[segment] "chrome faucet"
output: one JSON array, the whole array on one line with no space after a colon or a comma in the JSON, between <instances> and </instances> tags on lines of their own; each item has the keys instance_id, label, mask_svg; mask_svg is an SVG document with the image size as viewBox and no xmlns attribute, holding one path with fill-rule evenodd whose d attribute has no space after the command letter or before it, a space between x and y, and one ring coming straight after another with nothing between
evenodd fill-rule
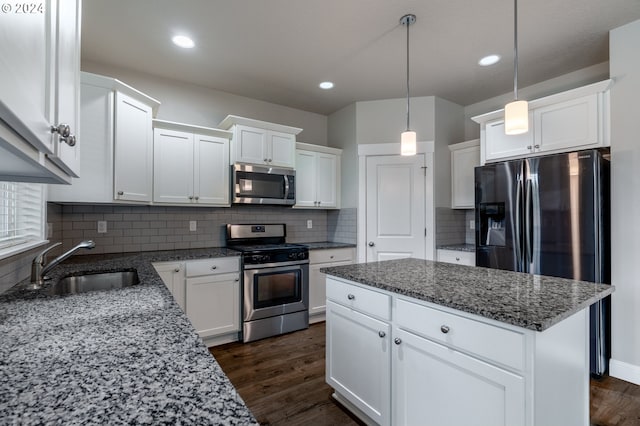
<instances>
[{"instance_id":1,"label":"chrome faucet","mask_svg":"<svg viewBox=\"0 0 640 426\"><path fill-rule=\"evenodd\" d=\"M82 248L91 249L95 248L95 242L91 240L87 240L81 242L66 252L52 260L51 262L46 265L44 263L45 256L48 252L62 244L61 242L56 243L39 253L32 262L31 273L31 281L28 288L33 290L40 289L46 280L46 273L63 261L72 255L78 250Z\"/></svg>"}]
</instances>

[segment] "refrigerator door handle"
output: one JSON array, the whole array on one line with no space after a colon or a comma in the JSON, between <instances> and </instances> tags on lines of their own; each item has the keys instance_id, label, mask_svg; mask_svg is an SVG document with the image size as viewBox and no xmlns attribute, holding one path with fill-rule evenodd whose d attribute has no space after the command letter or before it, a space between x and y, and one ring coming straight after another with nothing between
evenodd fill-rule
<instances>
[{"instance_id":1,"label":"refrigerator door handle","mask_svg":"<svg viewBox=\"0 0 640 426\"><path fill-rule=\"evenodd\" d=\"M525 267L524 272L531 272L532 254L532 218L532 182L530 178L527 178L525 182L525 198L524 213L525 219L524 228L524 236L525 242L523 259L526 266Z\"/></svg>"},{"instance_id":2,"label":"refrigerator door handle","mask_svg":"<svg viewBox=\"0 0 640 426\"><path fill-rule=\"evenodd\" d=\"M520 208L522 201L523 183L522 176L518 176L516 188L516 199L515 204L516 208L515 221L514 243L517 262L517 267L515 270L520 272L524 271L523 245L521 239L522 219L521 208Z\"/></svg>"}]
</instances>

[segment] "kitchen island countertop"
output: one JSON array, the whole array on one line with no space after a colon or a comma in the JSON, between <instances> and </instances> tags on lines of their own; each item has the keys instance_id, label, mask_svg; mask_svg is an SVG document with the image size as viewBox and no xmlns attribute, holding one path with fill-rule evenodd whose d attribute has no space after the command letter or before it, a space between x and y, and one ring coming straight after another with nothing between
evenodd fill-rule
<instances>
[{"instance_id":1,"label":"kitchen island countertop","mask_svg":"<svg viewBox=\"0 0 640 426\"><path fill-rule=\"evenodd\" d=\"M231 250L214 248L210 249L181 250L119 255L77 255L51 271L52 283L64 276L81 271L109 271L133 268L137 270L141 284L123 289L63 296L50 296L47 287L38 291L29 291L18 285L0 296L0 396L0 418L4 424L215 424L235 425L258 424L152 266L152 262L185 260L239 255Z\"/></svg>"},{"instance_id":2,"label":"kitchen island countertop","mask_svg":"<svg viewBox=\"0 0 640 426\"><path fill-rule=\"evenodd\" d=\"M403 259L321 268L320 271L333 276L380 289L528 329L542 331L546 329L612 293L615 287L609 285L537 275L409 258Z\"/></svg>"}]
</instances>

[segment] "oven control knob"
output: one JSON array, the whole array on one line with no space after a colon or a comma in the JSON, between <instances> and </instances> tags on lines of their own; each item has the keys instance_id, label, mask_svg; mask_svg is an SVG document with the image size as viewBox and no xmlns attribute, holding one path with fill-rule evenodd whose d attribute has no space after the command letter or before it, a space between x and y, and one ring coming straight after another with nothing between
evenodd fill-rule
<instances>
[{"instance_id":1,"label":"oven control knob","mask_svg":"<svg viewBox=\"0 0 640 426\"><path fill-rule=\"evenodd\" d=\"M293 252L288 254L288 258L291 259L295 260L297 256L296 253Z\"/></svg>"},{"instance_id":2,"label":"oven control knob","mask_svg":"<svg viewBox=\"0 0 640 426\"><path fill-rule=\"evenodd\" d=\"M260 262L262 260L262 256L260 255L253 255L252 257L252 261L258 263L256 262Z\"/></svg>"},{"instance_id":3,"label":"oven control knob","mask_svg":"<svg viewBox=\"0 0 640 426\"><path fill-rule=\"evenodd\" d=\"M297 259L305 259L305 253L303 252L299 252L301 253L298 253L297 257L299 258Z\"/></svg>"}]
</instances>

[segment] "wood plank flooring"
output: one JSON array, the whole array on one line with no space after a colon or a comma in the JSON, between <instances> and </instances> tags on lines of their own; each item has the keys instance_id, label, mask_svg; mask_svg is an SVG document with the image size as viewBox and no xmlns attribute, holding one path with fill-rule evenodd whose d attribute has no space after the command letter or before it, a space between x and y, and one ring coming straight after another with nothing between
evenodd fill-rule
<instances>
[{"instance_id":1,"label":"wood plank flooring","mask_svg":"<svg viewBox=\"0 0 640 426\"><path fill-rule=\"evenodd\" d=\"M210 350L260 424L272 426L291 425L363 425L360 421L345 410L331 398L332 389L325 383L325 323L318 323L305 330L246 344L232 343L211 348ZM640 426L640 387L611 377L606 377L601 381L591 381L590 400L591 424L595 426Z\"/></svg>"}]
</instances>

